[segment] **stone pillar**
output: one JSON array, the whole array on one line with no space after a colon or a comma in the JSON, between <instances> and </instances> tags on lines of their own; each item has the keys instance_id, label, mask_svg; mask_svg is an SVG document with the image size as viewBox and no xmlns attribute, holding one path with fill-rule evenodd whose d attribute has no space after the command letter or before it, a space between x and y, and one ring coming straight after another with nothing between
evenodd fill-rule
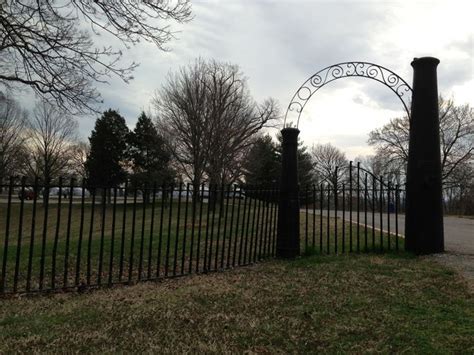
<instances>
[{"instance_id":1,"label":"stone pillar","mask_svg":"<svg viewBox=\"0 0 474 355\"><path fill-rule=\"evenodd\" d=\"M276 256L282 258L294 258L300 254L299 227L299 192L297 168L297 151L299 130L296 128L285 128L281 131L282 135L282 164L278 221Z\"/></svg>"},{"instance_id":2,"label":"stone pillar","mask_svg":"<svg viewBox=\"0 0 474 355\"><path fill-rule=\"evenodd\" d=\"M436 70L439 60L431 57L415 58L411 64L414 70L412 103L409 140L409 154L407 172L406 195L405 246L406 250L421 254L444 252L444 246L441 172L438 99L437 82L437 74Z\"/></svg>"}]
</instances>

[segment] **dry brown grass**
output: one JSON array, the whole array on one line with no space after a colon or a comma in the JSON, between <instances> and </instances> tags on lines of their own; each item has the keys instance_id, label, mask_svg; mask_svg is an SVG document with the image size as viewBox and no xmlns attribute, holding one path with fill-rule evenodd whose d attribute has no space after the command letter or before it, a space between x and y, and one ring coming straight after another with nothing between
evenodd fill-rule
<instances>
[{"instance_id":1,"label":"dry brown grass","mask_svg":"<svg viewBox=\"0 0 474 355\"><path fill-rule=\"evenodd\" d=\"M452 271L429 260L409 256L354 255L350 256L314 256L291 261L274 261L231 271L98 291L87 294L69 294L0 300L0 351L45 352L116 352L120 351L143 352L202 352L225 353L233 352L266 353L349 352L470 353L474 352L474 302L463 281Z\"/></svg>"}]
</instances>

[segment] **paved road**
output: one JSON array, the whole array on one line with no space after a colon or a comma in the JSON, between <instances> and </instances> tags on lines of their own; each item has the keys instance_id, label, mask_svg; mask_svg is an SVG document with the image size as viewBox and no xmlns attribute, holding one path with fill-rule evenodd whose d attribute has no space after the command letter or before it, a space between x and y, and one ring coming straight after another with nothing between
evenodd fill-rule
<instances>
[{"instance_id":1,"label":"paved road","mask_svg":"<svg viewBox=\"0 0 474 355\"><path fill-rule=\"evenodd\" d=\"M444 229L445 245L446 251L474 256L474 219L453 217L454 216L446 216L444 219ZM398 217L398 230L400 235L404 235L405 220L405 216L401 214ZM357 212L352 211L352 219L350 216L348 210L345 213L345 219L348 221L352 220L353 223L357 223ZM387 233L388 220L389 216L386 214L382 214L382 229ZM395 233L395 225L396 219L394 214L390 214L390 232ZM375 228L380 228L380 214L375 212ZM359 218L359 223L364 224L365 222L365 218L364 213L360 213ZM367 224L372 227L372 215L370 212L367 217ZM343 214L343 211L338 211L338 217L342 218ZM335 217L335 211L329 211L331 217ZM323 215L327 217L327 211L323 211ZM318 215L321 211L315 211Z\"/></svg>"}]
</instances>

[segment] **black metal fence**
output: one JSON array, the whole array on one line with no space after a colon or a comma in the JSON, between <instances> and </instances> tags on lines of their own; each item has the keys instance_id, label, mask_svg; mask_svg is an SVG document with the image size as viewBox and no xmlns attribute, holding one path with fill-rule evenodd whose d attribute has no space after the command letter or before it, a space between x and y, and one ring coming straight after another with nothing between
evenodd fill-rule
<instances>
[{"instance_id":1,"label":"black metal fence","mask_svg":"<svg viewBox=\"0 0 474 355\"><path fill-rule=\"evenodd\" d=\"M404 217L405 191L397 185L392 184L364 169L358 164L354 168L351 163L341 175L336 167L332 175L334 179L326 179L322 184L300 188L300 203L303 216L300 220L301 243L305 252L310 253L334 253L402 250L404 246Z\"/></svg>"},{"instance_id":2,"label":"black metal fence","mask_svg":"<svg viewBox=\"0 0 474 355\"><path fill-rule=\"evenodd\" d=\"M125 184L119 187L91 187L84 184L77 185L74 180L45 186L36 179L33 184L11 178L7 184L1 184L0 205L0 294L76 290L151 280L219 270L250 264L275 255L276 243L279 190L275 188L231 185L209 186L202 185L194 191L191 184L180 184L176 186L138 186ZM361 168L359 164L354 168L351 164L342 175L336 168L333 179L327 179L318 185L300 187L300 239L303 253L338 253L399 250L403 248L404 210L404 190Z\"/></svg>"},{"instance_id":3,"label":"black metal fence","mask_svg":"<svg viewBox=\"0 0 474 355\"><path fill-rule=\"evenodd\" d=\"M45 186L36 179L32 184L11 178L9 182L1 185L0 206L0 294L71 290L84 290L89 288L136 282L212 271L250 264L274 255L276 238L278 190L273 188L226 186L202 186L194 192L191 185L165 186L125 186L108 188L87 186L83 183L78 186L73 180Z\"/></svg>"}]
</instances>

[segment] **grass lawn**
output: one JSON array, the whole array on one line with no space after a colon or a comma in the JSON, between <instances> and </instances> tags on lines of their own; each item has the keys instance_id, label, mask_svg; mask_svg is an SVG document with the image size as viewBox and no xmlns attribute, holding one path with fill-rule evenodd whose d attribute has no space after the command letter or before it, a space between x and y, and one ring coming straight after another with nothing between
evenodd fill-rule
<instances>
[{"instance_id":1,"label":"grass lawn","mask_svg":"<svg viewBox=\"0 0 474 355\"><path fill-rule=\"evenodd\" d=\"M291 261L270 261L249 267L236 269L227 272L193 276L156 283L145 283L130 287L98 290L89 294L59 294L47 296L0 300L0 352L18 351L29 352L129 351L174 352L265 352L276 353L339 352L470 353L474 353L474 301L465 284L454 272L428 259L403 254L357 254L338 256L310 256Z\"/></svg>"},{"instance_id":2,"label":"grass lawn","mask_svg":"<svg viewBox=\"0 0 474 355\"><path fill-rule=\"evenodd\" d=\"M192 203L168 203L163 206L158 202L154 208L151 204L133 203L103 206L87 204L82 209L80 204L71 204L71 210L66 202L59 208L57 203L50 204L47 209L39 202L34 211L31 203L24 205L22 215L20 203L13 204L9 214L6 204L0 204L0 267L5 265L5 289L9 292L15 289L14 277L17 268L18 279L17 290L23 291L27 288L29 272L31 268L30 282L32 290L54 288L60 288L64 285L108 283L162 276L169 271L169 275L187 273L189 268L203 270L205 259L209 269L218 268L227 264L245 264L259 256L263 257L271 253L276 222L276 205L263 203L253 199L235 201L208 211L207 203L197 204L193 223ZM8 234L8 244L4 243Z\"/></svg>"},{"instance_id":3,"label":"grass lawn","mask_svg":"<svg viewBox=\"0 0 474 355\"><path fill-rule=\"evenodd\" d=\"M122 204L105 206L86 204L82 210L80 204L72 204L70 212L68 203L62 203L60 210L57 204L50 204L47 210L39 202L34 214L32 203L24 205L22 219L18 202L12 205L11 214L7 213L5 204L0 204L0 257L2 264L5 256L5 288L7 292L31 290L44 289L83 284L90 285L123 282L186 273L191 269L203 271L205 262L209 269L222 268L229 264L244 264L272 253L276 228L276 205L263 203L257 200L248 199L208 211L207 203L196 206L194 227L192 221L192 203L182 203L179 209L176 203L155 206L129 203L126 207ZM358 251L377 251L389 248L403 250L404 240L375 230L333 218L328 218L302 212L300 220L301 246L304 254ZM5 249L5 236L8 229L8 247ZM14 283L16 270L19 283ZM21 235L21 249L17 242ZM16 269L17 256L19 263Z\"/></svg>"}]
</instances>

